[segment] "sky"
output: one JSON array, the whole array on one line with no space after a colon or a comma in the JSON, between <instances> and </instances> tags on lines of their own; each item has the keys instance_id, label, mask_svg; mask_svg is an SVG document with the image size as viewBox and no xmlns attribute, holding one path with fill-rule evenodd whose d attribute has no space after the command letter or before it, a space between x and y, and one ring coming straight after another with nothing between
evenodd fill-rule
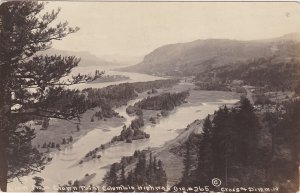
<instances>
[{"instance_id":1,"label":"sky","mask_svg":"<svg viewBox=\"0 0 300 193\"><path fill-rule=\"evenodd\" d=\"M100 57L106 55L115 57L120 56L124 56L128 57L145 55L162 45L176 43L193 41L199 39L219 38L224 39L251 40L279 37L284 34L300 31L300 3L294 2L188 2L51 2L46 5L46 10L50 10L58 7L62 9L57 21L68 21L70 26L76 26L80 27L80 31L67 37L61 41L54 42L53 47L57 49L76 51L87 51Z\"/></svg>"}]
</instances>

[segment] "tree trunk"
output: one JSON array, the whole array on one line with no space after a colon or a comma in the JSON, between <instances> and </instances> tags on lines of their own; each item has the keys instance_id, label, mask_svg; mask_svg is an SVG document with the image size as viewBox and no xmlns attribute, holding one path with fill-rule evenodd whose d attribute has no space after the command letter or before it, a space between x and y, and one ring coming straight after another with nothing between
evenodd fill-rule
<instances>
[{"instance_id":1,"label":"tree trunk","mask_svg":"<svg viewBox=\"0 0 300 193\"><path fill-rule=\"evenodd\" d=\"M226 155L226 157L225 160L226 158L225 163L225 185L228 186L228 158Z\"/></svg>"},{"instance_id":2,"label":"tree trunk","mask_svg":"<svg viewBox=\"0 0 300 193\"><path fill-rule=\"evenodd\" d=\"M8 151L7 151L9 143L9 135L10 123L11 97L10 91L8 88L8 82L9 84L8 77L8 73L9 73L8 69L8 65L6 65L2 63L1 65L0 63L0 189L5 192L7 191L7 187L8 165Z\"/></svg>"},{"instance_id":3,"label":"tree trunk","mask_svg":"<svg viewBox=\"0 0 300 193\"><path fill-rule=\"evenodd\" d=\"M7 135L4 130L4 133L3 131L4 127L3 126L2 121L1 119L1 123L0 144L0 187L1 191L6 192L7 190L7 180L8 170L7 153Z\"/></svg>"}]
</instances>

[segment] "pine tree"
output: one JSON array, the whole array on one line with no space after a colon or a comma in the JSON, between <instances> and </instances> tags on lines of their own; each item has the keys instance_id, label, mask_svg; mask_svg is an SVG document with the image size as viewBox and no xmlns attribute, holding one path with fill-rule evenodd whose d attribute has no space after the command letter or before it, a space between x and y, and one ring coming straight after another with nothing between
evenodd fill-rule
<instances>
[{"instance_id":1,"label":"pine tree","mask_svg":"<svg viewBox=\"0 0 300 193\"><path fill-rule=\"evenodd\" d=\"M228 127L229 115L230 117L228 108L225 106L221 108L215 113L213 121L213 126L214 124L211 134L211 140L212 159L213 173L215 177L222 178L224 177L225 165L225 158L226 146L223 145L227 143L228 139L228 138L224 136L230 135L227 130L231 127Z\"/></svg>"},{"instance_id":2,"label":"pine tree","mask_svg":"<svg viewBox=\"0 0 300 193\"><path fill-rule=\"evenodd\" d=\"M125 172L125 168L123 164L122 165L121 172L120 185L124 185L125 186L127 184L126 179Z\"/></svg>"},{"instance_id":3,"label":"pine tree","mask_svg":"<svg viewBox=\"0 0 300 193\"><path fill-rule=\"evenodd\" d=\"M43 121L42 125L42 129L47 129L49 126L49 120L51 119L47 118L44 118Z\"/></svg>"},{"instance_id":4,"label":"pine tree","mask_svg":"<svg viewBox=\"0 0 300 193\"><path fill-rule=\"evenodd\" d=\"M148 180L150 184L152 184L153 178L153 162L152 158L153 160L152 156L152 152L150 150L149 161L149 165L148 169L149 175L149 180Z\"/></svg>"},{"instance_id":5,"label":"pine tree","mask_svg":"<svg viewBox=\"0 0 300 193\"><path fill-rule=\"evenodd\" d=\"M191 144L189 140L186 143L186 154L185 152L183 163L184 163L184 167L182 180L183 184L187 184L189 182L189 178L192 166L191 149ZM160 164L161 162L162 161L157 162ZM159 168L161 167L160 165Z\"/></svg>"},{"instance_id":6,"label":"pine tree","mask_svg":"<svg viewBox=\"0 0 300 193\"><path fill-rule=\"evenodd\" d=\"M133 172L131 170L128 174L127 180L126 180L128 184L128 185L133 186L134 186L136 182L134 176Z\"/></svg>"},{"instance_id":7,"label":"pine tree","mask_svg":"<svg viewBox=\"0 0 300 193\"><path fill-rule=\"evenodd\" d=\"M199 144L197 171L197 178L198 184L203 183L207 184L208 183L207 179L211 179L212 167L212 158L211 139L211 135L213 127L210 118L209 114L204 121L203 126L203 131L201 140Z\"/></svg>"},{"instance_id":8,"label":"pine tree","mask_svg":"<svg viewBox=\"0 0 300 193\"><path fill-rule=\"evenodd\" d=\"M154 156L153 163L153 170L156 170L157 168L157 158L158 157Z\"/></svg>"},{"instance_id":9,"label":"pine tree","mask_svg":"<svg viewBox=\"0 0 300 193\"><path fill-rule=\"evenodd\" d=\"M67 22L56 25L52 23L58 15L59 11L54 11L50 13L43 13L44 4L34 1L10 1L1 3L0 8L0 98L0 187L1 191L7 191L7 180L15 177L19 177L40 170L45 163L45 160L37 150L32 147L30 142L34 137L34 132L21 126L19 123L28 121L38 117L47 117L63 119L70 119L76 117L86 109L83 108L84 96L80 95L78 91L66 91L63 86L94 80L95 77L82 75L74 76L69 81L61 82L61 78L66 76L70 73L71 69L77 66L80 60L74 57L51 56L43 55L37 55L38 51L43 51L49 49L53 40L60 40L70 34L78 31L78 28L69 28ZM27 88L35 88L35 92L29 92ZM10 108L17 105L17 109Z\"/></svg>"},{"instance_id":10,"label":"pine tree","mask_svg":"<svg viewBox=\"0 0 300 193\"><path fill-rule=\"evenodd\" d=\"M137 177L136 181L137 185L145 185L146 180L147 182L146 178L145 173L146 175L146 158L144 153L138 156L138 161L134 172Z\"/></svg>"},{"instance_id":11,"label":"pine tree","mask_svg":"<svg viewBox=\"0 0 300 193\"><path fill-rule=\"evenodd\" d=\"M118 182L118 178L117 174L118 170L117 171L117 166L116 164L112 164L111 167L109 175L110 180L108 184L112 186L117 186Z\"/></svg>"},{"instance_id":12,"label":"pine tree","mask_svg":"<svg viewBox=\"0 0 300 193\"><path fill-rule=\"evenodd\" d=\"M46 142L45 142L42 147L43 148L47 148L47 146Z\"/></svg>"},{"instance_id":13,"label":"pine tree","mask_svg":"<svg viewBox=\"0 0 300 193\"><path fill-rule=\"evenodd\" d=\"M248 164L252 164L251 163L249 159L251 155L255 153L255 149L254 147L257 140L256 138L259 127L258 119L257 118L254 112L254 109L250 102L247 98L241 98L239 108L235 116L236 116L236 124L237 124L235 132L237 134L236 139L237 137L236 141L240 141L235 145L240 148L239 149L237 153L241 161ZM237 139L242 137L243 141Z\"/></svg>"},{"instance_id":14,"label":"pine tree","mask_svg":"<svg viewBox=\"0 0 300 193\"><path fill-rule=\"evenodd\" d=\"M62 140L62 144L65 145L66 143L66 139L64 137Z\"/></svg>"},{"instance_id":15,"label":"pine tree","mask_svg":"<svg viewBox=\"0 0 300 193\"><path fill-rule=\"evenodd\" d=\"M154 185L159 186L166 186L167 182L167 178L166 173L163 168L163 164L161 160L159 160L158 163L158 169L156 171L156 180L158 183Z\"/></svg>"}]
</instances>

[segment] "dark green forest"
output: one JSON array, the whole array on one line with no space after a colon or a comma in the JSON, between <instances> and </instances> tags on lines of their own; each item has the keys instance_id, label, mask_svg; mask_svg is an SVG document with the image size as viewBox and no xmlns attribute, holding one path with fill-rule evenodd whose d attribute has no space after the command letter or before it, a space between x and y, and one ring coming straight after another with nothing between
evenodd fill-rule
<instances>
[{"instance_id":1,"label":"dark green forest","mask_svg":"<svg viewBox=\"0 0 300 193\"><path fill-rule=\"evenodd\" d=\"M187 91L183 91L185 92L175 93L162 93L162 94L150 97L148 97L136 103L134 106L142 109L149 110L165 110L169 111L174 109L175 107L180 105L185 102L185 99L189 96L189 92Z\"/></svg>"},{"instance_id":2,"label":"dark green forest","mask_svg":"<svg viewBox=\"0 0 300 193\"><path fill-rule=\"evenodd\" d=\"M167 182L166 172L164 171L162 162L152 155L151 151L144 150L142 151L136 151L133 156L123 157L120 163L115 163L111 165L110 171L108 171L104 179L104 180L108 186L112 186L116 187L121 185L126 186L134 186L137 190L137 186L144 186L148 185L155 186L166 186ZM135 165L134 169L125 172L125 168L134 163Z\"/></svg>"},{"instance_id":3,"label":"dark green forest","mask_svg":"<svg viewBox=\"0 0 300 193\"><path fill-rule=\"evenodd\" d=\"M242 98L240 102L237 106L232 108L222 107L212 115L207 117L204 121L203 126L203 133L199 135L192 135L189 139L182 147L185 167L182 180L179 185L186 186L195 186L211 184L211 179L216 178L221 179L224 187L251 187L255 186L260 187L280 187L280 193L288 193L297 191L298 183L299 150L300 130L300 123L299 119L300 107L300 101L296 100L284 104L286 111L276 112L269 112L262 115L264 116L258 116L248 99Z\"/></svg>"},{"instance_id":4,"label":"dark green forest","mask_svg":"<svg viewBox=\"0 0 300 193\"><path fill-rule=\"evenodd\" d=\"M172 86L179 82L178 80L172 79L165 79L163 80L158 80L146 82L124 83L116 85L112 85L107 87L98 89L90 88L83 89L82 91L74 90L69 90L66 92L56 93L50 100L56 101L53 105L53 109L62 106L68 110L73 109L72 105L77 107L76 110L80 109L79 114L87 110L92 108L99 107L100 109L91 117L91 121L100 120L105 118L109 118L119 116L113 109L113 108L121 106L126 105L128 101L135 99L138 95L138 93L144 92L151 89L156 88L167 88ZM73 102L71 105L69 101ZM76 101L76 97L78 98Z\"/></svg>"},{"instance_id":5,"label":"dark green forest","mask_svg":"<svg viewBox=\"0 0 300 193\"><path fill-rule=\"evenodd\" d=\"M137 94L154 88L158 89L159 88L168 88L178 83L178 80L174 79L165 79L163 80L158 80L146 82L124 83L116 85L112 85L107 87L98 89L90 88L89 88L82 90L82 95L83 93L86 97L86 108L92 108L97 106L107 108L104 106L109 106L110 108L114 107L118 107L127 104L128 101L134 99L138 96Z\"/></svg>"}]
</instances>

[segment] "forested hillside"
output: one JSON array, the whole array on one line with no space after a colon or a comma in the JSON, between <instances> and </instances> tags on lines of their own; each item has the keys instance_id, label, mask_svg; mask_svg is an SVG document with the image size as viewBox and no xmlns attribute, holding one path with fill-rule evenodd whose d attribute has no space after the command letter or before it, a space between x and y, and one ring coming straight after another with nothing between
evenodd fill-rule
<instances>
[{"instance_id":1,"label":"forested hillside","mask_svg":"<svg viewBox=\"0 0 300 193\"><path fill-rule=\"evenodd\" d=\"M289 102L284 104L285 110L279 111L272 113L271 112L258 116L247 99L241 99L240 104L236 107L230 109L225 106L216 111L213 116L209 116L205 119L203 127L203 133L199 135L194 135L182 146L184 159L185 168L180 185L187 186L206 185L211 183L210 180L214 178L220 178L224 186L231 187L251 187L255 186L260 187L279 187L280 193L297 192L298 174L300 130L300 123L298 117L300 110L300 101L298 100Z\"/></svg>"},{"instance_id":2,"label":"forested hillside","mask_svg":"<svg viewBox=\"0 0 300 193\"><path fill-rule=\"evenodd\" d=\"M196 81L209 82L216 82L222 84L231 82L235 80L242 80L246 85L250 85L258 87L263 87L267 90L281 91L288 90L292 91L297 90L299 93L300 62L292 59L287 61L278 61L278 58L262 58L254 60L236 64L236 63L226 66L215 68L200 74L195 78Z\"/></svg>"},{"instance_id":3,"label":"forested hillside","mask_svg":"<svg viewBox=\"0 0 300 193\"><path fill-rule=\"evenodd\" d=\"M253 59L276 56L282 59L295 58L299 58L299 34L295 33L296 34L289 34L276 38L264 40L260 40L244 41L224 39L214 39L198 40L191 42L166 45L162 46L145 56L143 61L136 65L124 68L125 71L133 71L160 75L183 76L189 76L197 74L216 67L225 66L233 63L242 62Z\"/></svg>"}]
</instances>

